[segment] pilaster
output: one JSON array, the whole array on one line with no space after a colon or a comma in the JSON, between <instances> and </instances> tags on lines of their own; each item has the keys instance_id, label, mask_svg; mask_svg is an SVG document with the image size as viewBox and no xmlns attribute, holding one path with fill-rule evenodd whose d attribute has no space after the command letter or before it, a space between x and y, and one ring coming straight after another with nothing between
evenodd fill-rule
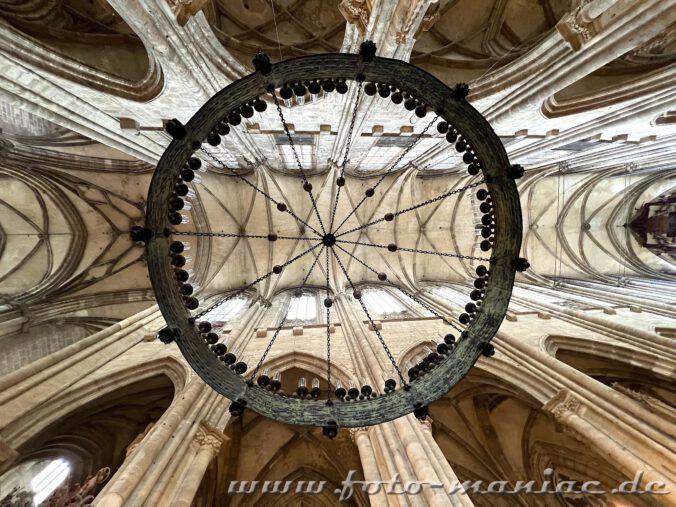
<instances>
[{"instance_id":1,"label":"pilaster","mask_svg":"<svg viewBox=\"0 0 676 507\"><path fill-rule=\"evenodd\" d=\"M665 459L664 455L653 455L645 454L639 457L628 450L625 446L623 437L610 424L604 427L591 423L586 416L588 407L585 402L566 389L559 392L543 406L543 410L550 413L556 421L575 433L579 440L592 447L603 457L619 469L630 480L635 478L638 472L643 472L640 481L641 488L648 489L648 483L660 482L665 485L665 491L673 491L673 482L669 476L669 469L673 470L673 459ZM666 505L676 505L676 499L668 495L663 495L660 500Z\"/></svg>"},{"instance_id":2,"label":"pilaster","mask_svg":"<svg viewBox=\"0 0 676 507\"><path fill-rule=\"evenodd\" d=\"M164 322L155 305L139 313L75 343L53 354L48 355L21 368L3 377L0 381L0 403L3 407L0 417L0 437L19 445L24 441L28 423L19 422L24 414L30 414L32 410L65 391L71 386L108 362L121 355L143 341L146 334L157 330Z\"/></svg>"},{"instance_id":3,"label":"pilaster","mask_svg":"<svg viewBox=\"0 0 676 507\"><path fill-rule=\"evenodd\" d=\"M364 474L365 481L378 481L387 480L382 477L379 470L376 456L369 435L369 428L349 428L351 440L357 445ZM369 495L369 499L371 507L385 507L389 504L383 488L380 488L377 494Z\"/></svg>"},{"instance_id":4,"label":"pilaster","mask_svg":"<svg viewBox=\"0 0 676 507\"><path fill-rule=\"evenodd\" d=\"M214 457L218 455L223 444L227 443L229 440L222 432L208 423L202 422L199 426L194 436L194 442L197 449L191 461L184 462L183 467L185 471L184 475L176 494L170 505L176 507L191 507L194 497L202 481L204 475Z\"/></svg>"},{"instance_id":5,"label":"pilaster","mask_svg":"<svg viewBox=\"0 0 676 507\"><path fill-rule=\"evenodd\" d=\"M206 469L218 444L217 431L194 421L200 421L207 417L219 395L212 390L200 379L195 376L167 410L138 447L125 461L97 498L96 505L100 507L107 507L129 505L159 505L168 491L176 491L179 484L170 482L172 478L180 476L186 461L186 455L191 449L194 441L204 450L198 463Z\"/></svg>"}]
</instances>

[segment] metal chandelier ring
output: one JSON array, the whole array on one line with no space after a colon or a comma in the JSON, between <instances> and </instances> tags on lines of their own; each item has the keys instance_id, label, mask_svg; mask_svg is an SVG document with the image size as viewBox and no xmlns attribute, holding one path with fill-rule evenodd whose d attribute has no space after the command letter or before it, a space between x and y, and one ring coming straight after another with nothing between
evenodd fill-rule
<instances>
[{"instance_id":1,"label":"metal chandelier ring","mask_svg":"<svg viewBox=\"0 0 676 507\"><path fill-rule=\"evenodd\" d=\"M519 198L515 181L507 174L510 164L502 143L484 117L463 98L457 98L449 87L427 72L403 61L376 57L367 63L357 54L322 54L292 59L273 64L270 74L257 72L232 83L212 97L185 125L187 136L172 141L159 161L149 189L145 226L155 234L146 244L149 273L157 301L168 326L177 330L176 343L188 363L205 382L222 395L272 419L291 424L323 426L334 423L341 427L367 426L389 421L407 414L440 398L462 379L476 362L485 346L495 335L505 316L511 295L522 236L522 223ZM181 171L193 153L193 143L204 139L229 112L252 100L268 93L272 86L278 88L289 82L341 78L354 79L359 75L367 81L387 83L401 90L409 91L446 121L454 126L472 145L481 163L481 170L493 202L495 237L490 268L490 280L479 312L467 327L469 338L460 341L455 351L427 375L409 384L409 390L402 389L371 399L348 403L337 402L332 404L284 397L246 383L245 379L224 366L204 343L181 299L168 258L171 238L161 233L172 229L167 220L170 196Z\"/></svg>"}]
</instances>

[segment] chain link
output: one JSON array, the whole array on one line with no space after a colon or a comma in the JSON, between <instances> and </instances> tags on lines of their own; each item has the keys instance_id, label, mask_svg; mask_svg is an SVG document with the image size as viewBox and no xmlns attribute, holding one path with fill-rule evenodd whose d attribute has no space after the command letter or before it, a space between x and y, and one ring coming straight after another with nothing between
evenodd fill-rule
<instances>
[{"instance_id":1,"label":"chain link","mask_svg":"<svg viewBox=\"0 0 676 507\"><path fill-rule=\"evenodd\" d=\"M360 304L379 340L392 365L396 371L400 379L403 387L407 385L402 373L379 330L377 328L367 308L360 297L358 300ZM356 289L342 262L334 250L332 252L354 292Z\"/></svg>"},{"instance_id":2,"label":"chain link","mask_svg":"<svg viewBox=\"0 0 676 507\"><path fill-rule=\"evenodd\" d=\"M197 314L193 316L194 319L198 319L202 317L231 299L241 294L255 285L268 278L274 273L271 271L266 274L258 278L246 286L216 302ZM290 259L281 265L282 269L304 256L322 244L323 243L318 243L318 244L310 248Z\"/></svg>"},{"instance_id":3,"label":"chain link","mask_svg":"<svg viewBox=\"0 0 676 507\"><path fill-rule=\"evenodd\" d=\"M263 190L262 190L231 168L227 167L224 163L208 151L201 147L201 151L205 154L212 160L220 165L220 166L229 171L235 176L276 205L280 204L280 203ZM321 238L323 235L313 227L299 217L288 207L284 210L298 221L306 226ZM255 170L256 166L251 162L245 158L246 163L249 168Z\"/></svg>"},{"instance_id":4,"label":"chain link","mask_svg":"<svg viewBox=\"0 0 676 507\"><path fill-rule=\"evenodd\" d=\"M229 237L253 239L268 239L268 235L252 235L244 234L226 233L220 232L216 233L212 232L180 231L172 231L172 235L203 237ZM277 235L276 239L295 240L305 240L310 238L305 237L283 236Z\"/></svg>"},{"instance_id":5,"label":"chain link","mask_svg":"<svg viewBox=\"0 0 676 507\"><path fill-rule=\"evenodd\" d=\"M435 123L439 116L435 114L435 116L421 132L421 133L417 135L413 142L409 144L399 156L381 176L372 188L374 190L380 185L385 178L397 165L413 148L423 137L430 127ZM368 197L364 196L354 208L335 230L337 232L357 210L365 201Z\"/></svg>"},{"instance_id":6,"label":"chain link","mask_svg":"<svg viewBox=\"0 0 676 507\"><path fill-rule=\"evenodd\" d=\"M252 373L250 379L253 381L265 360L269 352L277 338L283 326L287 319L289 309L287 306L287 310L283 318L277 327L273 335L259 361ZM301 284L302 288L306 283L324 248L324 244L320 243L312 248L322 245L322 247L313 262L304 279ZM309 250L301 254L303 255L311 250ZM298 256L292 260L297 260Z\"/></svg>"},{"instance_id":7,"label":"chain link","mask_svg":"<svg viewBox=\"0 0 676 507\"><path fill-rule=\"evenodd\" d=\"M308 180L304 171L296 150L294 143L286 122L280 105L274 90L270 92L272 96L281 121L286 135L289 141L290 146L300 172L304 183L307 184ZM318 219L323 233L326 234L325 228L317 207L316 202L311 190L307 192L311 200L313 208Z\"/></svg>"},{"instance_id":8,"label":"chain link","mask_svg":"<svg viewBox=\"0 0 676 507\"><path fill-rule=\"evenodd\" d=\"M456 324L437 312L425 302L410 293L388 279L386 284L398 290L408 297L422 306L434 315L442 320L447 324L448 324L458 331L463 331ZM380 274L376 270L339 245L335 245L349 256L376 275Z\"/></svg>"},{"instance_id":9,"label":"chain link","mask_svg":"<svg viewBox=\"0 0 676 507\"><path fill-rule=\"evenodd\" d=\"M475 260L487 262L491 262L491 258L488 258L457 254L414 249L402 247L397 247L397 251L403 251L415 253L429 254L433 255L456 258L467 260ZM378 248L388 249L388 245L384 245L371 243L364 243L346 240L341 240L336 243L343 243L352 244L360 246L370 246Z\"/></svg>"},{"instance_id":10,"label":"chain link","mask_svg":"<svg viewBox=\"0 0 676 507\"><path fill-rule=\"evenodd\" d=\"M444 199L449 196L463 192L469 189L474 188L484 183L486 181L482 180L475 183L470 184L462 188L453 190L440 195L423 202L401 210L392 214L395 217L408 212ZM342 233L336 236L337 238L379 223L385 221L385 217L383 217L366 224L352 229Z\"/></svg>"},{"instance_id":11,"label":"chain link","mask_svg":"<svg viewBox=\"0 0 676 507\"><path fill-rule=\"evenodd\" d=\"M328 388L327 401L330 405L331 399L331 350L330 327L330 307L326 306L326 323L327 345L327 376ZM326 297L329 298L330 283L329 266L329 250L327 247L326 256Z\"/></svg>"},{"instance_id":12,"label":"chain link","mask_svg":"<svg viewBox=\"0 0 676 507\"><path fill-rule=\"evenodd\" d=\"M356 117L363 86L363 82L359 82L358 85L357 94L353 110L347 137L345 153L341 167L340 177L343 177L346 166L348 162L348 157L352 141L352 136L356 120ZM330 220L329 233L333 230L334 222L342 186L338 186L335 201Z\"/></svg>"}]
</instances>

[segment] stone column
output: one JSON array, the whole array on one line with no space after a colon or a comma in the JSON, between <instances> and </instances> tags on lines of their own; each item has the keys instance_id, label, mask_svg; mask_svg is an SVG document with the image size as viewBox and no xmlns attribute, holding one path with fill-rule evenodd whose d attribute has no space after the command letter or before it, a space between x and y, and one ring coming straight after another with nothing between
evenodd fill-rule
<instances>
[{"instance_id":1,"label":"stone column","mask_svg":"<svg viewBox=\"0 0 676 507\"><path fill-rule=\"evenodd\" d=\"M643 472L640 481L640 487L646 490L648 484L654 481L666 485L661 491L674 491L674 484L664 475L655 469L652 465L661 466L667 469L674 466L674 459L663 456L651 456L650 464L645 460L639 459L634 455L620 442L612 438L606 433L589 422L584 416L587 408L580 399L575 397L570 391L563 389L543 406L544 411L551 413L556 421L579 435L581 441L593 448L610 463L614 464L629 480L633 480L639 472ZM676 506L676 497L672 495L659 496L663 505ZM672 463L663 463L668 460Z\"/></svg>"},{"instance_id":2,"label":"stone column","mask_svg":"<svg viewBox=\"0 0 676 507\"><path fill-rule=\"evenodd\" d=\"M178 400L172 405L153 428L142 443L124 464L107 485L96 500L97 507L121 507L129 504L129 498L151 469L155 467L157 459L164 448L172 439L176 430L185 419L191 408L195 406L206 386L199 378L193 378ZM144 489L142 484L140 489Z\"/></svg>"},{"instance_id":3,"label":"stone column","mask_svg":"<svg viewBox=\"0 0 676 507\"><path fill-rule=\"evenodd\" d=\"M132 496L128 499L128 503L143 503L147 505L165 505L177 493L180 482L187 471L186 463L190 462L194 454L194 436L198 430L202 421L210 420L216 405L224 400L220 395L205 385L192 406L178 425L172 432L171 436L153 462L153 466L147 471L141 483L136 487Z\"/></svg>"},{"instance_id":4,"label":"stone column","mask_svg":"<svg viewBox=\"0 0 676 507\"><path fill-rule=\"evenodd\" d=\"M650 449L658 453L673 452L673 425L629 400L622 394L565 364L543 351L524 343L518 338L499 331L494 340L497 350L529 376L534 379L543 378L547 380L532 386L533 391L543 402L551 398L562 389L566 389L585 400L614 427L616 432L621 430L625 444L636 452Z\"/></svg>"},{"instance_id":5,"label":"stone column","mask_svg":"<svg viewBox=\"0 0 676 507\"><path fill-rule=\"evenodd\" d=\"M54 376L70 369L73 365L79 363L77 381L99 365L85 370L81 362L94 356L100 361L106 347L124 342L125 348L117 352L112 356L106 355L105 361L109 361L143 340L143 336L148 333L149 329L159 329L161 316L156 305L153 306L76 342L69 346L32 362L21 368L4 376L0 380L0 404L10 403L30 389L41 382L54 380ZM46 395L47 399L73 382L59 381L55 390ZM137 338L130 341L125 338L131 335ZM4 420L0 416L0 427L4 426ZM26 411L26 405L22 405L21 412ZM4 416L9 416L13 411L9 410Z\"/></svg>"},{"instance_id":6,"label":"stone column","mask_svg":"<svg viewBox=\"0 0 676 507\"><path fill-rule=\"evenodd\" d=\"M436 462L433 466L430 461L433 455L429 449L430 445L424 438L421 432L416 432L413 425L419 424L413 415L380 425L372 430L375 437L369 439L375 460L379 456L384 463L377 462L377 469L384 472L379 474L385 480L392 480L397 473L402 484L418 482L441 485L446 477L437 475L437 469L443 470L442 462ZM387 505L414 506L412 507L468 505L454 502L447 494L445 488L432 488L424 485L422 490L418 495L396 494L386 495ZM337 300L337 307L346 334L348 345L363 342L366 332L361 323L358 312L351 304L350 298L343 294ZM380 374L388 365L376 351L369 347L370 354L366 354L363 348L352 346L351 352L359 376L365 373L376 379L380 379ZM391 477L383 477L384 473L390 473ZM401 484L396 490L402 490Z\"/></svg>"},{"instance_id":7,"label":"stone column","mask_svg":"<svg viewBox=\"0 0 676 507\"><path fill-rule=\"evenodd\" d=\"M188 467L187 472L181 482L178 492L171 503L172 507L190 507L207 469L214 457L217 456L223 443L229 439L222 433L207 423L202 423L195 434L194 441L197 446L197 452Z\"/></svg>"},{"instance_id":8,"label":"stone column","mask_svg":"<svg viewBox=\"0 0 676 507\"><path fill-rule=\"evenodd\" d=\"M406 443L394 421L387 423L386 433L387 437L386 442L387 444L396 448L398 453L395 457L406 463L405 469L401 464L397 464L397 471L404 469L406 473L400 473L402 483L410 482L430 480L424 477L419 468L418 455L411 453L411 449L407 449ZM427 499L421 494L416 495L400 495L405 498L411 506L424 506L428 505ZM405 440L409 441L410 437Z\"/></svg>"},{"instance_id":9,"label":"stone column","mask_svg":"<svg viewBox=\"0 0 676 507\"><path fill-rule=\"evenodd\" d=\"M127 352L138 344L144 341L146 336L159 328L164 322L155 305L56 352L32 362L0 379L0 439L16 450L35 433L35 426L32 422L35 412L39 412L57 396L62 396L93 372ZM53 415L60 413L67 414L70 409L66 406L54 407Z\"/></svg>"},{"instance_id":10,"label":"stone column","mask_svg":"<svg viewBox=\"0 0 676 507\"><path fill-rule=\"evenodd\" d=\"M247 308L237 324L235 325L230 333L230 347L236 345L242 349L246 348L254 333L254 329L258 326L268 307L259 299L255 301Z\"/></svg>"},{"instance_id":11,"label":"stone column","mask_svg":"<svg viewBox=\"0 0 676 507\"><path fill-rule=\"evenodd\" d=\"M417 480L426 483L423 487L421 495L426 501L426 505L434 507L447 507L453 505L444 488L431 488L428 484L442 484L443 480L439 477L431 464L429 453L423 447L423 442L415 432L411 424L418 424L412 415L408 415L392 422L397 431L416 476Z\"/></svg>"},{"instance_id":12,"label":"stone column","mask_svg":"<svg viewBox=\"0 0 676 507\"><path fill-rule=\"evenodd\" d=\"M382 355L372 347L372 340L368 339L361 319L356 310L352 305L351 297L344 293L339 293L335 299L334 306L338 315L346 337L346 342L351 355L355 362L355 370L359 381L369 381L374 390L379 391L381 386L380 372L384 371L385 365ZM365 344L370 348L371 354L364 354L363 347L356 344Z\"/></svg>"},{"instance_id":13,"label":"stone column","mask_svg":"<svg viewBox=\"0 0 676 507\"><path fill-rule=\"evenodd\" d=\"M420 421L420 425L419 429L423 439L424 444L430 455L430 461L433 465L439 476L445 484L445 490L448 491L450 486L460 482L433 436L432 430L433 422L431 418L427 417L425 421ZM454 507L472 507L473 503L466 494L456 493L449 497Z\"/></svg>"},{"instance_id":14,"label":"stone column","mask_svg":"<svg viewBox=\"0 0 676 507\"><path fill-rule=\"evenodd\" d=\"M350 434L351 438L358 448L365 479L367 481L382 481L383 479L380 474L375 453L369 435L369 428L350 428ZM368 496L371 507L388 507L388 502L385 494L384 487L381 486L379 490L376 494L372 494Z\"/></svg>"},{"instance_id":15,"label":"stone column","mask_svg":"<svg viewBox=\"0 0 676 507\"><path fill-rule=\"evenodd\" d=\"M390 422L372 428L370 433L372 445L376 455L381 475L386 480L392 480L397 475L404 481L412 480L415 478L403 451L400 444L392 445L392 442L396 442L396 438ZM407 507L413 505L417 505L405 495L387 495L388 505L395 507Z\"/></svg>"}]
</instances>

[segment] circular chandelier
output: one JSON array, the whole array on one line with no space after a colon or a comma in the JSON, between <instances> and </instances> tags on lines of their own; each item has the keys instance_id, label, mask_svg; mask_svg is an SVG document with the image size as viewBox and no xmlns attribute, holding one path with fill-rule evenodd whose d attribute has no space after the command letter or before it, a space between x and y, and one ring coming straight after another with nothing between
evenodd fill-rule
<instances>
[{"instance_id":1,"label":"circular chandelier","mask_svg":"<svg viewBox=\"0 0 676 507\"><path fill-rule=\"evenodd\" d=\"M495 352L490 342L505 316L517 270L527 270L529 262L519 257L522 229L519 197L514 179L524 174L520 166L510 164L502 143L485 119L465 100L470 88L462 83L450 88L420 68L399 60L376 57L373 42L363 42L359 54L326 54L296 58L272 64L267 56L259 53L253 61L256 71L218 92L184 125L177 120L167 122L166 131L173 139L159 162L150 185L145 226L132 228L132 240L145 242L150 277L156 298L168 326L158 333L163 343L175 342L192 368L210 387L231 400L231 414L240 415L245 407L283 423L322 426L329 437L335 436L338 427L358 427L381 423L413 412L417 417L425 418L428 404L441 397L463 378L481 355L491 356ZM318 263L326 264L326 377L329 391L320 393L318 379L308 386L303 377L291 396L283 391L279 373L271 375L264 363L287 317L282 320L257 363L248 365L209 321L210 312L267 279L279 275L294 262L311 263L301 287ZM388 279L388 274L371 267L366 260L346 250L349 244L362 244L344 236L376 224L386 225L404 214L468 191L475 192L479 203L480 256L405 248L395 243L362 245L392 252L400 251L459 258L472 262L476 277L468 291L464 312L456 316L442 314L422 298ZM269 107L275 108L298 169L299 183L312 205L314 225L298 216L283 198L276 199L237 171L229 168L211 150L249 118ZM397 160L365 192L346 218L339 222L336 218L360 98L376 94L420 118L432 118L421 133L413 136ZM312 238L310 247L240 288L208 305L200 302L185 265L188 236L244 237L271 242ZM348 220L365 201L374 196L381 182L433 125L462 158L472 182L462 188L448 189L435 197L389 213L356 228L345 227ZM283 110L295 96L297 106L322 94L346 94L351 86L357 91L342 162L336 166L335 201L326 213L321 214ZM273 210L293 217L308 234L302 238L278 235L274 230L258 236L236 232L186 231L184 213L194 195L190 187L199 183L199 171L206 163L220 168L228 177L237 178L270 203ZM416 365L402 372L362 297L362 290L355 285L342 258L350 258L379 282L393 287L443 321L449 330L435 348ZM363 312L392 366L392 375L380 386L343 386L332 379L330 330L333 298L329 285L329 259L333 259L347 280L346 291Z\"/></svg>"}]
</instances>

